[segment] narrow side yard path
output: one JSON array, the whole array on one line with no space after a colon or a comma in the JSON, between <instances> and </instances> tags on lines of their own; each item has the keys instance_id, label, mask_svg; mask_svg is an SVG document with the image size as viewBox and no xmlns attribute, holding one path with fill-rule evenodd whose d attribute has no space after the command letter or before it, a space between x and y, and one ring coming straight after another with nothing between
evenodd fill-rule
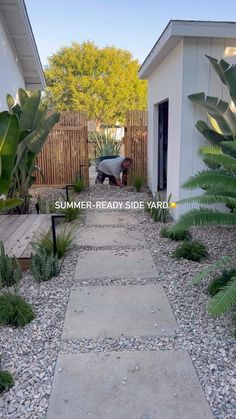
<instances>
[{"instance_id":1,"label":"narrow side yard path","mask_svg":"<svg viewBox=\"0 0 236 419\"><path fill-rule=\"evenodd\" d=\"M91 279L97 281L97 285L72 287L66 314L62 337L67 344L67 350L76 340L91 339L95 340L144 337L172 336L178 327L161 283L141 285L138 282L140 278L156 279L158 274L143 234L135 229L129 228L136 225L136 217L128 213L104 213L96 212L87 214L85 226L80 228L77 233L77 244L81 247L75 271L74 282ZM50 398L47 419L83 418L106 419L202 419L211 419L212 415L189 355L187 351L172 350L162 351L107 351L103 353L59 353L55 371L52 393ZM116 280L133 278L134 285L117 285ZM106 287L106 279L114 280L112 284Z\"/></svg>"}]
</instances>

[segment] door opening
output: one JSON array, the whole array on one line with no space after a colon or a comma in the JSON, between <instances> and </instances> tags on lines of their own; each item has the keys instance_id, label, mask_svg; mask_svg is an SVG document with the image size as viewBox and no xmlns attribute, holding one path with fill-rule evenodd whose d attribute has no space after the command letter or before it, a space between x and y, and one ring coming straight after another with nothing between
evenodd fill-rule
<instances>
[{"instance_id":1,"label":"door opening","mask_svg":"<svg viewBox=\"0 0 236 419\"><path fill-rule=\"evenodd\" d=\"M167 160L168 140L168 100L163 102L158 105L158 180L157 184L158 186L158 190L165 190L167 187Z\"/></svg>"}]
</instances>

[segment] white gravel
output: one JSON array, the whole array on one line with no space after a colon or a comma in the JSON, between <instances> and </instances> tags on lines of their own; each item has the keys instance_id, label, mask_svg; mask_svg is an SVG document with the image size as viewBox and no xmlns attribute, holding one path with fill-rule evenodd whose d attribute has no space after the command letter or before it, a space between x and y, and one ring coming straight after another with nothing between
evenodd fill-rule
<instances>
[{"instance_id":1,"label":"white gravel","mask_svg":"<svg viewBox=\"0 0 236 419\"><path fill-rule=\"evenodd\" d=\"M27 272L20 284L19 291L34 307L37 317L33 322L22 329L13 329L5 326L0 329L0 345L3 356L2 365L14 374L15 386L0 398L0 418L45 418L55 365L58 352L105 352L109 355L109 351L138 350L162 350L181 349L188 350L212 410L215 419L235 419L236 396L235 340L232 336L234 328L230 315L217 319L208 316L205 306L208 297L206 293L206 281L196 287L188 288L187 284L195 274L210 262L222 255L235 251L235 229L217 227L194 230L193 236L206 244L210 253L209 260L200 263L183 260L178 261L171 259L170 254L177 244L167 239L161 238L159 233L164 224L154 223L146 213L137 210L138 229L145 234L148 246L154 259L159 276L155 281L149 278L130 281L124 278L118 281L106 280L98 283L103 286L138 283L143 284L157 281L162 283L179 326L179 330L169 337L150 338L134 337L129 339L123 336L118 339L109 338L96 340L88 339L61 341L61 335L64 317L71 287L74 285L73 276L79 250L75 245L65 259L60 276L38 286ZM80 194L80 199L97 200L145 200L147 195L143 193L138 194L129 189L118 189L106 186L96 186ZM40 193L46 196L58 196L58 191L38 189L34 194ZM97 284L96 280L77 282L82 286Z\"/></svg>"}]
</instances>

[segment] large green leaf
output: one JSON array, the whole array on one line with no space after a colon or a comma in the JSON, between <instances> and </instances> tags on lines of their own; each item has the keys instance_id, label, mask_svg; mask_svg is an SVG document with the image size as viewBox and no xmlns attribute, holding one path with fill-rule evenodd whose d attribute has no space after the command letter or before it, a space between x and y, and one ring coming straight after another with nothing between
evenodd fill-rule
<instances>
[{"instance_id":1,"label":"large green leaf","mask_svg":"<svg viewBox=\"0 0 236 419\"><path fill-rule=\"evenodd\" d=\"M187 229L193 226L217 225L236 225L236 213L226 213L211 209L203 208L194 209L185 214L183 214L175 224L169 228L169 231L175 233L173 232L184 230L182 229Z\"/></svg>"},{"instance_id":2,"label":"large green leaf","mask_svg":"<svg viewBox=\"0 0 236 419\"><path fill-rule=\"evenodd\" d=\"M16 207L17 206L21 205L23 202L23 200L22 199L12 198L13 199L0 200L0 211L5 211Z\"/></svg>"},{"instance_id":3,"label":"large green leaf","mask_svg":"<svg viewBox=\"0 0 236 419\"><path fill-rule=\"evenodd\" d=\"M216 145L220 144L224 139L228 139L228 136L224 136L211 129L207 124L207 123L201 120L200 120L196 122L196 127L198 130L207 140Z\"/></svg>"},{"instance_id":4,"label":"large green leaf","mask_svg":"<svg viewBox=\"0 0 236 419\"><path fill-rule=\"evenodd\" d=\"M10 112L16 114L20 119L20 116L22 112L20 105L16 102L15 101L13 97L9 94L7 94L6 97L6 102L8 106L8 108Z\"/></svg>"},{"instance_id":5,"label":"large green leaf","mask_svg":"<svg viewBox=\"0 0 236 419\"><path fill-rule=\"evenodd\" d=\"M35 134L31 140L29 141L27 146L29 150L35 154L39 153L41 150L48 136L54 125L58 122L60 118L60 113L56 112L51 115L39 125L35 131Z\"/></svg>"},{"instance_id":6,"label":"large green leaf","mask_svg":"<svg viewBox=\"0 0 236 419\"><path fill-rule=\"evenodd\" d=\"M222 82L228 87L230 95L235 105L236 105L236 65L234 64L231 65L222 59L219 61L216 59L207 55L206 56L221 79Z\"/></svg>"},{"instance_id":7,"label":"large green leaf","mask_svg":"<svg viewBox=\"0 0 236 419\"><path fill-rule=\"evenodd\" d=\"M231 110L228 103L219 99L216 97L206 96L204 92L199 92L201 93L192 94L187 97L191 100L204 108L208 114L216 120L223 134L229 135L236 136L236 116Z\"/></svg>"},{"instance_id":8,"label":"large green leaf","mask_svg":"<svg viewBox=\"0 0 236 419\"><path fill-rule=\"evenodd\" d=\"M189 189L194 189L198 188L207 189L212 187L216 189L221 190L232 192L236 191L236 176L234 176L229 173L222 170L204 170L199 172L194 176L190 177L182 186Z\"/></svg>"},{"instance_id":9,"label":"large green leaf","mask_svg":"<svg viewBox=\"0 0 236 419\"><path fill-rule=\"evenodd\" d=\"M35 127L36 120L41 97L41 93L39 90L35 90L37 91L32 92L30 96L25 97L25 99L22 108L22 113L20 119L20 127L21 131L27 130L31 131L36 128Z\"/></svg>"},{"instance_id":10,"label":"large green leaf","mask_svg":"<svg viewBox=\"0 0 236 419\"><path fill-rule=\"evenodd\" d=\"M204 279L210 274L214 271L220 268L222 269L222 268L230 266L233 260L235 260L236 256L236 252L230 255L223 256L218 259L209 266L208 267L204 269L195 276L188 285L190 286L195 285L199 283Z\"/></svg>"},{"instance_id":11,"label":"large green leaf","mask_svg":"<svg viewBox=\"0 0 236 419\"><path fill-rule=\"evenodd\" d=\"M183 199L179 201L178 200L178 204L191 203L199 203L205 205L213 205L217 203L222 203L226 205L235 206L236 208L236 190L235 193L235 197L226 196L218 194L219 195L207 193L202 195L195 196Z\"/></svg>"},{"instance_id":12,"label":"large green leaf","mask_svg":"<svg viewBox=\"0 0 236 419\"><path fill-rule=\"evenodd\" d=\"M233 173L236 174L236 158L233 157L226 154L220 153L222 154L205 153L202 154L204 162L208 165L212 167L215 166L215 167L220 166L224 167L228 171Z\"/></svg>"},{"instance_id":13,"label":"large green leaf","mask_svg":"<svg viewBox=\"0 0 236 419\"><path fill-rule=\"evenodd\" d=\"M19 136L19 121L16 115L10 113L6 111L0 113L0 157L1 161L0 180L0 194L6 194L9 188L15 160Z\"/></svg>"},{"instance_id":14,"label":"large green leaf","mask_svg":"<svg viewBox=\"0 0 236 419\"><path fill-rule=\"evenodd\" d=\"M228 284L223 287L222 288L216 295L209 300L208 306L208 310L210 314L217 316L219 316L225 313L231 309L236 303L236 277L233 277L229 282Z\"/></svg>"}]
</instances>

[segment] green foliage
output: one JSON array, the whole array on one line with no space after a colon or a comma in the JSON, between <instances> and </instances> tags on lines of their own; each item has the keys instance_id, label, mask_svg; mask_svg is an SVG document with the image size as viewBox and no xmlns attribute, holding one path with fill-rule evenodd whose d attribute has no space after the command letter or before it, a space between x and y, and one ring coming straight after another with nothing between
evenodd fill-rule
<instances>
[{"instance_id":1,"label":"green foliage","mask_svg":"<svg viewBox=\"0 0 236 419\"><path fill-rule=\"evenodd\" d=\"M81 211L79 207L75 207L73 204L73 202L71 203L72 202L69 201L65 202L65 208L61 208L58 210L57 211L65 216L65 222L71 222L79 218L81 213ZM68 202L68 204L71 204L71 206L67 206L66 207L67 203Z\"/></svg>"},{"instance_id":2,"label":"green foliage","mask_svg":"<svg viewBox=\"0 0 236 419\"><path fill-rule=\"evenodd\" d=\"M223 270L223 271L220 276L215 277L217 278L212 279L208 286L207 290L211 297L217 294L223 286L224 287L235 275L236 277L236 269L232 269L228 270Z\"/></svg>"},{"instance_id":3,"label":"green foliage","mask_svg":"<svg viewBox=\"0 0 236 419\"><path fill-rule=\"evenodd\" d=\"M74 188L75 192L79 193L83 191L85 189L84 180L79 178L76 178L74 184Z\"/></svg>"},{"instance_id":4,"label":"green foliage","mask_svg":"<svg viewBox=\"0 0 236 419\"><path fill-rule=\"evenodd\" d=\"M0 211L5 211L20 205L22 201L14 198L10 199L6 199L6 195L8 192L11 182L13 172L20 132L18 116L9 114L9 112L5 111L0 113Z\"/></svg>"},{"instance_id":5,"label":"green foliage","mask_svg":"<svg viewBox=\"0 0 236 419\"><path fill-rule=\"evenodd\" d=\"M190 283L189 286L195 285L199 283L204 279L208 277L211 273L218 269L227 268L229 268L233 260L235 260L236 256L236 252L231 255L223 256L216 260L216 261L196 275Z\"/></svg>"},{"instance_id":6,"label":"green foliage","mask_svg":"<svg viewBox=\"0 0 236 419\"><path fill-rule=\"evenodd\" d=\"M45 198L39 195L37 197L37 201L39 208L40 213L43 214L52 214L57 212L57 209L55 208L55 204L58 199L50 198ZM64 197L63 198L64 200Z\"/></svg>"},{"instance_id":7,"label":"green foliage","mask_svg":"<svg viewBox=\"0 0 236 419\"><path fill-rule=\"evenodd\" d=\"M197 122L196 126L199 131L212 145L199 149L203 159L209 170L204 170L189 179L182 187L190 189L195 189L200 188L204 191L203 195L191 197L180 201L179 203L188 203L197 202L204 205L212 205L218 203L224 204L231 211L228 213L222 212L207 208L202 207L197 210L193 210L183 215L171 229L174 231L195 225L224 224L236 225L236 114L232 111L230 103L220 100L215 97L208 97L203 92L190 95L188 98L205 110L210 121L211 126L200 120ZM223 83L228 87L232 101L235 105L235 92L236 66L229 64L223 60L219 61L211 57L207 57Z\"/></svg>"},{"instance_id":8,"label":"green foliage","mask_svg":"<svg viewBox=\"0 0 236 419\"><path fill-rule=\"evenodd\" d=\"M172 253L172 257L176 258L177 259L183 258L189 260L195 261L199 261L204 258L207 257L208 253L206 248L205 245L197 241L184 241L182 244L178 245L174 252Z\"/></svg>"},{"instance_id":9,"label":"green foliage","mask_svg":"<svg viewBox=\"0 0 236 419\"><path fill-rule=\"evenodd\" d=\"M12 375L7 371L0 370L0 393L4 393L2 392L7 391L14 385L14 380Z\"/></svg>"},{"instance_id":10,"label":"green foliage","mask_svg":"<svg viewBox=\"0 0 236 419\"><path fill-rule=\"evenodd\" d=\"M165 200L159 192L154 200L150 200L146 202L146 211L148 212L155 222L161 222L165 223L168 221L169 217L169 206L171 199L171 193L167 199L166 198ZM162 203L167 202L168 205L164 206Z\"/></svg>"},{"instance_id":11,"label":"green foliage","mask_svg":"<svg viewBox=\"0 0 236 419\"><path fill-rule=\"evenodd\" d=\"M4 242L0 241L0 288L6 286L10 287L18 283L19 281L22 277L22 273L18 260L14 257L10 257L6 255L3 243Z\"/></svg>"},{"instance_id":12,"label":"green foliage","mask_svg":"<svg viewBox=\"0 0 236 419\"><path fill-rule=\"evenodd\" d=\"M170 239L175 241L179 241L186 240L186 241L191 240L192 237L189 231L187 230L182 230L174 232L172 232L168 229L170 228L163 228L160 233L161 237Z\"/></svg>"},{"instance_id":13,"label":"green foliage","mask_svg":"<svg viewBox=\"0 0 236 419\"><path fill-rule=\"evenodd\" d=\"M126 110L146 109L147 103L147 82L139 80L138 75L139 64L128 51L112 47L99 48L92 42L88 41L80 44L74 42L69 46L63 47L59 51L49 58L49 65L45 72L48 88L48 97L53 100L58 110L70 110L83 111L87 113L89 119L95 120L98 126L102 122L106 124L124 123Z\"/></svg>"},{"instance_id":14,"label":"green foliage","mask_svg":"<svg viewBox=\"0 0 236 419\"><path fill-rule=\"evenodd\" d=\"M37 282L41 283L42 282L47 281L53 277L58 275L59 273L58 257L57 256L53 256L53 254L47 254L45 248L39 248L35 246L33 246L35 253L31 255L31 263L30 267L32 275L36 281Z\"/></svg>"},{"instance_id":15,"label":"green foliage","mask_svg":"<svg viewBox=\"0 0 236 419\"><path fill-rule=\"evenodd\" d=\"M18 103L9 95L7 95L7 104L11 113L19 122L19 140L17 145L16 156L14 163L13 177L8 194L10 198L16 197L24 199L24 205L18 208L18 212L24 212L28 210L29 202L29 189L34 181L35 179L35 172L40 169L34 165L37 155L41 150L48 136L54 125L58 122L60 117L59 113L54 113L48 114L48 107L43 102L41 98L41 91L36 91L30 92L20 88L18 91Z\"/></svg>"},{"instance_id":16,"label":"green foliage","mask_svg":"<svg viewBox=\"0 0 236 419\"><path fill-rule=\"evenodd\" d=\"M144 180L142 176L143 175L135 174L134 177L134 186L137 192L140 192L144 184Z\"/></svg>"},{"instance_id":17,"label":"green foliage","mask_svg":"<svg viewBox=\"0 0 236 419\"><path fill-rule=\"evenodd\" d=\"M0 324L18 327L22 327L34 320L35 316L32 307L20 296L10 292L6 292L0 295Z\"/></svg>"},{"instance_id":18,"label":"green foliage","mask_svg":"<svg viewBox=\"0 0 236 419\"><path fill-rule=\"evenodd\" d=\"M58 259L61 259L69 249L73 243L74 239L73 233L71 229L67 228L66 228L58 233L57 234L57 255ZM53 242L50 231L49 233L45 233L36 238L33 244L35 247L35 249L39 249L41 251L43 248L46 252L48 256L53 254Z\"/></svg>"},{"instance_id":19,"label":"green foliage","mask_svg":"<svg viewBox=\"0 0 236 419\"><path fill-rule=\"evenodd\" d=\"M223 287L221 289L215 296L210 299L208 305L208 309L209 313L215 316L219 316L227 312L236 305L236 275L234 275L228 283Z\"/></svg>"},{"instance_id":20,"label":"green foliage","mask_svg":"<svg viewBox=\"0 0 236 419\"><path fill-rule=\"evenodd\" d=\"M97 157L119 155L121 146L121 142L117 140L116 135L110 133L106 130L102 132L91 132L89 138L91 142L95 144L96 148L96 153Z\"/></svg>"}]
</instances>

